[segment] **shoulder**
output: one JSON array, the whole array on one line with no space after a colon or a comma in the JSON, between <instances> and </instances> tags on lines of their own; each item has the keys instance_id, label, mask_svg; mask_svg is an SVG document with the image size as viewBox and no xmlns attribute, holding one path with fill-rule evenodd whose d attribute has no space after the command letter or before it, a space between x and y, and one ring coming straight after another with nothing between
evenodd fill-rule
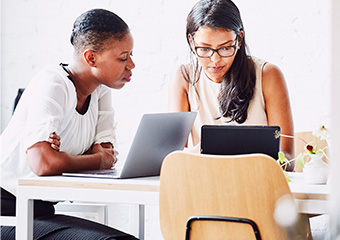
<instances>
[{"instance_id":1,"label":"shoulder","mask_svg":"<svg viewBox=\"0 0 340 240\"><path fill-rule=\"evenodd\" d=\"M174 84L181 88L188 89L189 84L190 80L190 66L188 63L187 65L181 64L174 69L171 75L171 84Z\"/></svg>"},{"instance_id":2,"label":"shoulder","mask_svg":"<svg viewBox=\"0 0 340 240\"><path fill-rule=\"evenodd\" d=\"M41 101L47 100L50 101L55 101L61 103L68 101L75 98L75 88L72 82L68 77L67 73L63 69L57 65L47 65L42 69L35 75L30 83L27 87L27 92L31 94L32 100Z\"/></svg>"},{"instance_id":3,"label":"shoulder","mask_svg":"<svg viewBox=\"0 0 340 240\"><path fill-rule=\"evenodd\" d=\"M279 67L275 65L270 63L266 63L263 68L262 75L262 87L264 96L267 101L271 98L280 98L285 97L288 95L287 90L288 92L284 76L282 72Z\"/></svg>"},{"instance_id":4,"label":"shoulder","mask_svg":"<svg viewBox=\"0 0 340 240\"><path fill-rule=\"evenodd\" d=\"M36 77L41 76L54 78L55 77L59 77L57 78L63 77L67 77L67 73L58 65L54 65L50 64L51 65L45 65L36 75Z\"/></svg>"},{"instance_id":5,"label":"shoulder","mask_svg":"<svg viewBox=\"0 0 340 240\"><path fill-rule=\"evenodd\" d=\"M190 76L190 65L188 64L182 64L175 67L175 68L172 73L172 76L174 76L178 79L180 79L188 81Z\"/></svg>"},{"instance_id":6,"label":"shoulder","mask_svg":"<svg viewBox=\"0 0 340 240\"><path fill-rule=\"evenodd\" d=\"M263 69L264 66L267 62L264 60L253 56L251 57L250 58L250 59L253 63L255 67L262 69Z\"/></svg>"},{"instance_id":7,"label":"shoulder","mask_svg":"<svg viewBox=\"0 0 340 240\"><path fill-rule=\"evenodd\" d=\"M68 79L68 75L60 66L56 65L47 65L39 71L34 77L32 81L33 84L39 84L39 89L46 88L59 88L61 87L66 88L73 87L73 83Z\"/></svg>"},{"instance_id":8,"label":"shoulder","mask_svg":"<svg viewBox=\"0 0 340 240\"><path fill-rule=\"evenodd\" d=\"M263 75L266 77L274 77L281 76L283 75L279 67L271 63L265 62L264 66L263 67Z\"/></svg>"},{"instance_id":9,"label":"shoulder","mask_svg":"<svg viewBox=\"0 0 340 240\"><path fill-rule=\"evenodd\" d=\"M262 70L262 83L263 87L271 87L269 88L281 86L281 85L286 83L285 82L284 76L282 72L279 68L279 67L273 64L269 63L265 63Z\"/></svg>"}]
</instances>

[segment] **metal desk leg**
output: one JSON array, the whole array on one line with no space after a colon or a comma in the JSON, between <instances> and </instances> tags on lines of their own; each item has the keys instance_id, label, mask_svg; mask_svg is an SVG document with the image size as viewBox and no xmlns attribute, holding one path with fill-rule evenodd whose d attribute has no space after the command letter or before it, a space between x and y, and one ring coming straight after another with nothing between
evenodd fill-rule
<instances>
[{"instance_id":1,"label":"metal desk leg","mask_svg":"<svg viewBox=\"0 0 340 240\"><path fill-rule=\"evenodd\" d=\"M16 239L22 239L33 240L33 204L34 204L32 199L27 199L25 195L19 191L18 192L17 196L16 211L17 222L16 231Z\"/></svg>"},{"instance_id":2,"label":"metal desk leg","mask_svg":"<svg viewBox=\"0 0 340 240\"><path fill-rule=\"evenodd\" d=\"M145 238L145 205L139 205L139 239L144 240Z\"/></svg>"}]
</instances>

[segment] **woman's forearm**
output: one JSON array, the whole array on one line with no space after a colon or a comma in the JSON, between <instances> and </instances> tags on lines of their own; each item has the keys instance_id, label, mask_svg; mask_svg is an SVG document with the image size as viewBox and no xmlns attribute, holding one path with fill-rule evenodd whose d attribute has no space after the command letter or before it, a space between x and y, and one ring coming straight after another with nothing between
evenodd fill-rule
<instances>
[{"instance_id":1,"label":"woman's forearm","mask_svg":"<svg viewBox=\"0 0 340 240\"><path fill-rule=\"evenodd\" d=\"M48 142L39 142L31 146L27 151L27 156L29 164L31 169L35 174L39 176L50 175L59 175L64 172L72 172L88 170L92 170L99 169L102 164L103 156L99 152L95 153L91 153L86 155L72 155L65 152L60 152L53 150Z\"/></svg>"}]
</instances>

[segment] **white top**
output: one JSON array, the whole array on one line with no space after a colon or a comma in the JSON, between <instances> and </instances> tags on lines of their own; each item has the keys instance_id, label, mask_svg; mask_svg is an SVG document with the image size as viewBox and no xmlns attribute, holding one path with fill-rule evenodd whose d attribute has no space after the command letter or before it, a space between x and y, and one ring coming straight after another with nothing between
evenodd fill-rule
<instances>
[{"instance_id":1,"label":"white top","mask_svg":"<svg viewBox=\"0 0 340 240\"><path fill-rule=\"evenodd\" d=\"M188 97L191 111L197 111L198 113L193 126L189 140L189 145L195 146L200 142L201 136L201 125L237 125L238 123L234 121L229 123L227 123L228 118L223 117L216 120L216 117L220 116L220 111L218 98L219 92L220 94L221 83L214 82L207 77L202 69L199 80L195 85L189 84ZM259 59L253 58L255 63L256 75L256 83L254 95L249 105L247 118L243 125L268 125L265 104L262 89L262 69L266 62ZM196 92L198 92L199 98Z\"/></svg>"},{"instance_id":2,"label":"white top","mask_svg":"<svg viewBox=\"0 0 340 240\"><path fill-rule=\"evenodd\" d=\"M16 195L17 180L20 178L34 176L28 164L26 153L26 149L38 142L47 140L50 133L54 131L61 137L61 143L60 150L74 155L80 155L89 149L93 143L110 142L115 145L115 132L114 111L112 107L111 91L108 87L101 85L91 94L90 104L86 113L82 115L76 111L77 101L76 90L73 83L68 77L67 72L60 66L47 66L37 74L29 84L25 90L21 98L14 114L7 127L1 135L1 187Z\"/></svg>"}]
</instances>

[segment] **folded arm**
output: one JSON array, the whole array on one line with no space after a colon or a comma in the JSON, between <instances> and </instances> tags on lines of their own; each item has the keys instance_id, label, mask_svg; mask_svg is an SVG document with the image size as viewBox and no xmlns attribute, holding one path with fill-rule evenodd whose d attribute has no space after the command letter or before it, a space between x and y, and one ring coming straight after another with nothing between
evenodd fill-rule
<instances>
[{"instance_id":1,"label":"folded arm","mask_svg":"<svg viewBox=\"0 0 340 240\"><path fill-rule=\"evenodd\" d=\"M51 142L44 141L36 143L27 149L27 158L31 169L35 174L39 176L50 175L59 175L64 172L73 172L89 170L104 169L108 169L112 167L117 162L116 156L117 152L115 151L110 143L94 144L91 149L86 154L82 155L72 155L65 152L58 151L51 147Z\"/></svg>"}]
</instances>

